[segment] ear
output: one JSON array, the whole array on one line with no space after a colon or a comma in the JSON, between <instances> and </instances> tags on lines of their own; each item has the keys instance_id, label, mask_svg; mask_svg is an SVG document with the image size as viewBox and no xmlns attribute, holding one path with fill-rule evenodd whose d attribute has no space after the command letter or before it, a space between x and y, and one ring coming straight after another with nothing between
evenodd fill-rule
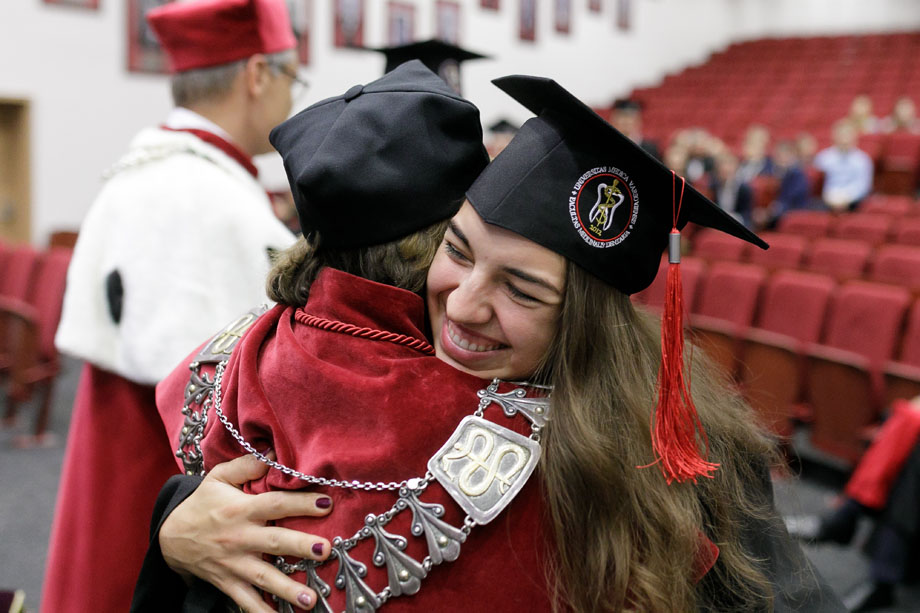
<instances>
[{"instance_id":1,"label":"ear","mask_svg":"<svg viewBox=\"0 0 920 613\"><path fill-rule=\"evenodd\" d=\"M262 54L255 54L246 61L243 72L246 90L249 96L255 98L261 97L268 87L271 80L271 69L267 62L266 57Z\"/></svg>"}]
</instances>

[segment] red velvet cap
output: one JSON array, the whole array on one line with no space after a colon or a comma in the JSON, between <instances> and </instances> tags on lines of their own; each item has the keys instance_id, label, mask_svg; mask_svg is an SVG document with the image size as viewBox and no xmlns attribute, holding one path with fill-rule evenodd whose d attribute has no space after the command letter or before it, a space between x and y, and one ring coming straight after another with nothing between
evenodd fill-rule
<instances>
[{"instance_id":1,"label":"red velvet cap","mask_svg":"<svg viewBox=\"0 0 920 613\"><path fill-rule=\"evenodd\" d=\"M171 71L178 72L221 65L247 58L258 53L269 54L295 48L296 42L284 0L199 0L192 2L171 2L147 12L146 19L168 55Z\"/></svg>"}]
</instances>

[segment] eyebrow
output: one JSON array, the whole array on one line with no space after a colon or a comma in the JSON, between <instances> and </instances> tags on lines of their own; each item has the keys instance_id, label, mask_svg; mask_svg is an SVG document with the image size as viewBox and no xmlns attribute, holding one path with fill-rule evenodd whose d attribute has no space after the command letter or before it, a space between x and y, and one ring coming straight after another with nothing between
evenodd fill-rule
<instances>
[{"instance_id":1,"label":"eyebrow","mask_svg":"<svg viewBox=\"0 0 920 613\"><path fill-rule=\"evenodd\" d=\"M556 287L552 284L540 278L516 268L508 267L502 267L503 272L527 282L541 286L549 290L558 295L562 294L561 290ZM449 228L469 250L470 246L468 239L455 223L451 220L448 225Z\"/></svg>"},{"instance_id":2,"label":"eyebrow","mask_svg":"<svg viewBox=\"0 0 920 613\"><path fill-rule=\"evenodd\" d=\"M449 228L467 248L470 248L469 240L468 239L455 223L452 219L448 225Z\"/></svg>"},{"instance_id":3,"label":"eyebrow","mask_svg":"<svg viewBox=\"0 0 920 613\"><path fill-rule=\"evenodd\" d=\"M562 294L561 290L550 283L546 281L516 268L504 267L503 271L526 282L541 286L549 290L558 295Z\"/></svg>"}]
</instances>

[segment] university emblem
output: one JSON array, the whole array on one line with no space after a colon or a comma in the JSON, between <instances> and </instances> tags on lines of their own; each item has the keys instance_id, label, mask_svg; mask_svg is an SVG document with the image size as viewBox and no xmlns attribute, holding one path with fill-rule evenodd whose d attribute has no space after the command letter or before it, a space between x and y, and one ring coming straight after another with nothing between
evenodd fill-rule
<instances>
[{"instance_id":1,"label":"university emblem","mask_svg":"<svg viewBox=\"0 0 920 613\"><path fill-rule=\"evenodd\" d=\"M584 173L574 185L569 196L569 214L574 227L585 242L594 247L605 248L616 246L628 237L637 219L639 206L639 195L635 184L623 170L612 166L598 166Z\"/></svg>"}]
</instances>

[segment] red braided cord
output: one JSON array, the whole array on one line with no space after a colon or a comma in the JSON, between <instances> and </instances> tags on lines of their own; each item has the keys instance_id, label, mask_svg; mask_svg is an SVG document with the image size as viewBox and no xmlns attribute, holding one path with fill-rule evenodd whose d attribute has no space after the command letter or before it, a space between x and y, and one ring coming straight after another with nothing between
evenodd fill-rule
<instances>
[{"instance_id":1,"label":"red braided cord","mask_svg":"<svg viewBox=\"0 0 920 613\"><path fill-rule=\"evenodd\" d=\"M411 336L364 327L360 327L342 322L306 314L301 308L295 311L294 317L299 323L324 330L346 334L362 338L389 342L411 348L427 355L434 355L435 351L432 345L426 341Z\"/></svg>"}]
</instances>

